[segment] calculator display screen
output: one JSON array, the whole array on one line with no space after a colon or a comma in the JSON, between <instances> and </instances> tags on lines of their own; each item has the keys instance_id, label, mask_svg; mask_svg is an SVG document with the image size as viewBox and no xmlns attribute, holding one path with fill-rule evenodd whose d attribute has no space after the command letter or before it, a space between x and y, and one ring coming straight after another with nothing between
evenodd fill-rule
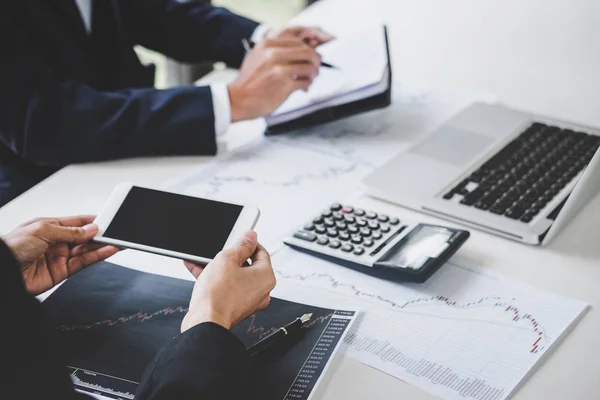
<instances>
[{"instance_id":1,"label":"calculator display screen","mask_svg":"<svg viewBox=\"0 0 600 400\"><path fill-rule=\"evenodd\" d=\"M393 254L388 254L385 261L406 268L419 269L431 258L437 258L449 245L450 240L455 232L449 229L437 226L419 225L403 238L395 248Z\"/></svg>"},{"instance_id":2,"label":"calculator display screen","mask_svg":"<svg viewBox=\"0 0 600 400\"><path fill-rule=\"evenodd\" d=\"M127 195L104 234L105 237L206 258L213 258L218 252L222 250L242 210L243 206L148 189L133 186Z\"/></svg>"}]
</instances>

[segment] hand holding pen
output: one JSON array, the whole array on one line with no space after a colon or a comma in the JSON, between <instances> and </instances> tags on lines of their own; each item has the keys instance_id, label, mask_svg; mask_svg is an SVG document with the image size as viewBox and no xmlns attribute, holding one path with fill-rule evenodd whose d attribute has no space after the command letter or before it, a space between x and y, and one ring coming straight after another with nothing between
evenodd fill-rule
<instances>
[{"instance_id":1,"label":"hand holding pen","mask_svg":"<svg viewBox=\"0 0 600 400\"><path fill-rule=\"evenodd\" d=\"M255 44L247 39L243 38L245 39L242 39L242 44L245 50L246 54L250 52L254 46ZM323 61L321 61L320 64L321 67L339 69L333 65Z\"/></svg>"},{"instance_id":2,"label":"hand holding pen","mask_svg":"<svg viewBox=\"0 0 600 400\"><path fill-rule=\"evenodd\" d=\"M230 100L232 122L267 116L275 110L296 90L308 90L315 77L319 74L321 58L319 54L311 47L298 38L288 38L284 39L266 39L256 43L244 58L237 79L227 87ZM249 40L246 48L251 49ZM240 42L240 50L244 50Z\"/></svg>"}]
</instances>

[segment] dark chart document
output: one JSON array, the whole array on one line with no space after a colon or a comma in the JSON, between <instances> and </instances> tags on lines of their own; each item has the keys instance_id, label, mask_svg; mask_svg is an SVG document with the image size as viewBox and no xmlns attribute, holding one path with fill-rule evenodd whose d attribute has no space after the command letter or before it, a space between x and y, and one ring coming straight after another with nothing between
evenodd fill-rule
<instances>
[{"instance_id":1,"label":"dark chart document","mask_svg":"<svg viewBox=\"0 0 600 400\"><path fill-rule=\"evenodd\" d=\"M77 389L113 399L133 399L136 388L147 366L161 347L179 334L180 324L186 312L193 287L193 282L140 272L104 262L86 269L68 280L43 303L54 327L62 360L67 364L73 381ZM253 315L234 328L233 333L248 347L278 328L307 313L313 313L312 318L297 337L292 337L254 359L254 396L265 400L308 399L355 317L354 312L314 307L273 298L268 308Z\"/></svg>"}]
</instances>

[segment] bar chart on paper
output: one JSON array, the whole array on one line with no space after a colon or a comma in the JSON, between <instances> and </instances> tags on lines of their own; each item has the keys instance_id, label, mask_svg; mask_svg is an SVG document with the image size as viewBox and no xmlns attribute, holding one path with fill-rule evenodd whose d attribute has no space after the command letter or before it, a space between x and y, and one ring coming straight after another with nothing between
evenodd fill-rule
<instances>
[{"instance_id":1,"label":"bar chart on paper","mask_svg":"<svg viewBox=\"0 0 600 400\"><path fill-rule=\"evenodd\" d=\"M284 295L291 300L309 291L314 298L331 305L360 308L363 313L361 321L346 338L347 355L445 399L499 400L507 398L546 352L580 317L587 307L585 303L555 295L487 272L448 263L425 284L397 284L383 281L286 249L276 255L278 286L278 297Z\"/></svg>"}]
</instances>

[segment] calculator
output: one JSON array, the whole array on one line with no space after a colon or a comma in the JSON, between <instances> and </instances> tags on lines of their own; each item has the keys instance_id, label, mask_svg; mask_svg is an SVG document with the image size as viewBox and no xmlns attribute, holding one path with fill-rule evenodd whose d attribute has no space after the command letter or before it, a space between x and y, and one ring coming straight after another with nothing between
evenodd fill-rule
<instances>
[{"instance_id":1,"label":"calculator","mask_svg":"<svg viewBox=\"0 0 600 400\"><path fill-rule=\"evenodd\" d=\"M398 218L346 205L335 203L294 232L284 243L291 247L326 259L367 274L388 280L403 282L424 282L446 262L466 241L470 235L469 231L434 225L405 221Z\"/></svg>"}]
</instances>

